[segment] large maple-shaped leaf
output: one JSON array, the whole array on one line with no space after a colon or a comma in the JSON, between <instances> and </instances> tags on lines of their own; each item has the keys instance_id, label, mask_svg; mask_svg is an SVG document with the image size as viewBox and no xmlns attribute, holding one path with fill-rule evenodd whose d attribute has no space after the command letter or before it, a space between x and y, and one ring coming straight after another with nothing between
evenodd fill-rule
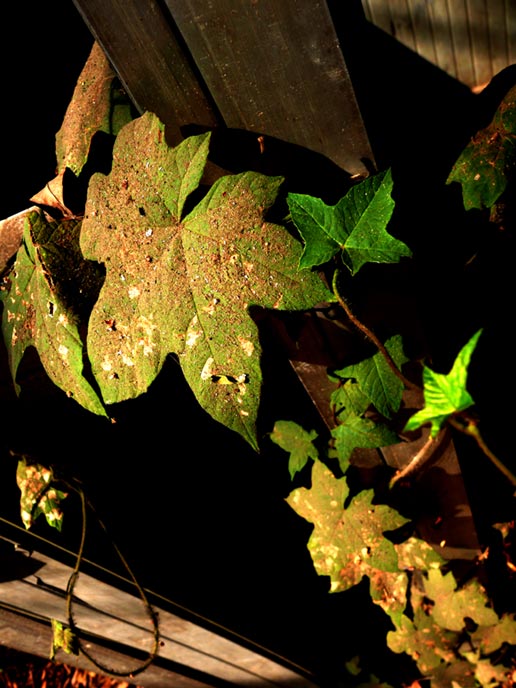
<instances>
[{"instance_id":1,"label":"large maple-shaped leaf","mask_svg":"<svg viewBox=\"0 0 516 688\"><path fill-rule=\"evenodd\" d=\"M75 219L63 222L48 222L39 212L34 212L26 218L22 245L18 252L14 266L2 290L3 312L2 328L7 345L10 368L17 391L16 378L17 370L27 348L34 346L49 377L54 383L88 410L100 415L107 415L96 391L83 375L84 361L84 348L79 330L81 310L87 307L82 301L90 292L94 292L99 276L96 266L85 263L80 252L78 236L80 225Z\"/></svg>"},{"instance_id":2,"label":"large maple-shaped leaf","mask_svg":"<svg viewBox=\"0 0 516 688\"><path fill-rule=\"evenodd\" d=\"M431 422L431 436L435 437L443 425L450 416L466 409L475 404L466 387L469 364L482 330L478 330L461 350L456 358L451 370L448 374L436 373L426 366L424 366L423 374L425 407L411 417L405 426L405 430L414 430L427 423Z\"/></svg>"},{"instance_id":3,"label":"large maple-shaped leaf","mask_svg":"<svg viewBox=\"0 0 516 688\"><path fill-rule=\"evenodd\" d=\"M344 504L349 494L349 488L345 478L337 479L325 465L316 461L312 469L312 487L295 489L287 499L288 504L302 517L314 525L314 529L307 544L316 570L319 575L330 577L330 592L344 591L359 583L365 575L369 578L372 599L379 604L389 613L398 613L405 607L406 576L399 570L397 553L393 544L385 536L384 532L395 530L406 523L407 519L389 506L373 504L373 490L365 490L355 496L348 507L344 509Z\"/></svg>"},{"instance_id":4,"label":"large maple-shaped leaf","mask_svg":"<svg viewBox=\"0 0 516 688\"><path fill-rule=\"evenodd\" d=\"M405 256L411 256L411 251L403 242L390 235L386 230L395 205L391 195L393 186L391 171L387 170L366 179L350 189L346 195L334 206L328 206L322 200L308 195L289 193L287 199L292 219L305 243L305 247L299 263L300 268L309 268L323 264L340 252L342 260L352 274L356 274L360 268L368 262L381 263L395 263Z\"/></svg>"},{"instance_id":5,"label":"large maple-shaped leaf","mask_svg":"<svg viewBox=\"0 0 516 688\"><path fill-rule=\"evenodd\" d=\"M458 158L448 178L447 183L458 182L462 185L463 202L466 209L479 208L491 208L506 189L508 180L516 162L516 86L506 94L489 125L474 136Z\"/></svg>"},{"instance_id":6,"label":"large maple-shaped leaf","mask_svg":"<svg viewBox=\"0 0 516 688\"><path fill-rule=\"evenodd\" d=\"M350 378L356 380L362 391L381 414L387 418L391 418L399 409L401 402L404 387L403 383L390 367L381 353L377 351L374 355L354 364L349 365L335 372L334 375L342 379ZM395 335L385 342L385 346L399 370L408 360L403 351L402 337Z\"/></svg>"},{"instance_id":7,"label":"large maple-shaped leaf","mask_svg":"<svg viewBox=\"0 0 516 688\"><path fill-rule=\"evenodd\" d=\"M83 255L106 265L106 280L89 321L88 349L93 371L107 404L134 397L146 391L159 372L168 353L176 353L186 378L201 405L216 419L237 432L257 447L255 428L262 381L258 330L248 311L253 306L283 309L306 309L328 298L329 292L317 275L295 269L302 248L283 228L264 221L263 213L275 200L281 180L252 172L220 178L187 217L183 217L186 199L199 185L208 153L209 134L189 138L173 149L166 146L163 125L149 112L123 128L115 143L113 166L109 176L97 174L91 180L81 236Z\"/></svg>"}]
</instances>

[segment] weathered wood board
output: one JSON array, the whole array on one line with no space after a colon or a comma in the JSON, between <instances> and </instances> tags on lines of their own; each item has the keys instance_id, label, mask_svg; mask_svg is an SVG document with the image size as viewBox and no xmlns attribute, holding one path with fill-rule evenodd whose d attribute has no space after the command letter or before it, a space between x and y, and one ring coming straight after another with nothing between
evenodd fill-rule
<instances>
[{"instance_id":1,"label":"weathered wood board","mask_svg":"<svg viewBox=\"0 0 516 688\"><path fill-rule=\"evenodd\" d=\"M492 0L488 3L483 0L464 0L460 2L450 2L446 0L435 0L428 2L421 0L362 0L364 11L368 20L447 73L473 89L481 88L497 73L514 62L516 49L516 7L513 3L502 0Z\"/></svg>"},{"instance_id":2,"label":"weathered wood board","mask_svg":"<svg viewBox=\"0 0 516 688\"><path fill-rule=\"evenodd\" d=\"M231 684L268 688L279 685L315 688L315 681L299 672L297 668L267 655L267 651L231 635L226 629L209 628L190 620L153 605L154 611L158 613L160 640L159 655L152 665L134 678L138 684L148 687L200 688L207 686ZM51 646L50 620L55 619L66 624L66 589L73 569L36 551L29 555L13 548L11 556L2 556L2 574L0 578L0 642L12 648L47 657ZM145 659L153 647L154 631L148 613L141 599L82 572L74 588L73 616L89 654L117 673L131 674ZM56 658L61 661L97 670L85 656L74 657L59 650Z\"/></svg>"}]
</instances>

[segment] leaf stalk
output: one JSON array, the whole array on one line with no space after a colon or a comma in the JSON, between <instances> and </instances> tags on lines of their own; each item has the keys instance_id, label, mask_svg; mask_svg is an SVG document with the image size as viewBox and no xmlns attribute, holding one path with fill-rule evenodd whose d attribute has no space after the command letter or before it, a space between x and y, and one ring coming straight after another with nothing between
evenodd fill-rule
<instances>
[{"instance_id":1,"label":"leaf stalk","mask_svg":"<svg viewBox=\"0 0 516 688\"><path fill-rule=\"evenodd\" d=\"M339 271L335 270L332 281L332 290L340 305L353 325L359 330L374 344L396 376L400 379L407 388L419 391L420 387L407 379L399 369L386 348L373 331L370 329L354 315L349 305L339 291L337 284Z\"/></svg>"}]
</instances>

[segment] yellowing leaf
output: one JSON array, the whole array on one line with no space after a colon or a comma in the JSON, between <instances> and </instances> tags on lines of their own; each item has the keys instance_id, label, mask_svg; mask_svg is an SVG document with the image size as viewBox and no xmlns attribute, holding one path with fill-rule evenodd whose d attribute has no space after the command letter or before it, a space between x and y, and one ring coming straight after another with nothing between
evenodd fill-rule
<instances>
[{"instance_id":1,"label":"yellowing leaf","mask_svg":"<svg viewBox=\"0 0 516 688\"><path fill-rule=\"evenodd\" d=\"M406 576L399 571L397 554L393 544L386 538L384 533L398 528L408 521L389 506L372 504L373 490L365 490L355 496L348 508L344 508L344 503L350 492L345 478L336 479L328 468L320 462L315 462L312 469L312 487L295 489L287 499L288 504L302 517L315 525L308 545L317 574L330 577L330 592L337 592L346 590L359 583L365 575L369 578L372 598L389 613L398 613L405 607Z\"/></svg>"},{"instance_id":2,"label":"yellowing leaf","mask_svg":"<svg viewBox=\"0 0 516 688\"><path fill-rule=\"evenodd\" d=\"M33 346L37 349L41 362L51 380L69 396L73 398L85 408L99 415L106 415L102 402L92 385L84 376L84 347L79 331L79 326L84 315L85 302L88 292L94 292L99 276L95 267L83 260L78 247L78 233L80 225L75 221L47 222L41 214L33 212L26 219L22 245L18 252L14 266L0 294L4 305L3 312L2 329L8 348L8 355L11 372L15 383L18 367L28 347Z\"/></svg>"},{"instance_id":3,"label":"yellowing leaf","mask_svg":"<svg viewBox=\"0 0 516 688\"><path fill-rule=\"evenodd\" d=\"M430 569L427 574L427 578L424 583L426 595L433 601L434 605L432 612L432 616L437 623L444 628L459 632L465 627L465 619L469 618L479 625L490 625L498 623L498 617L495 611L487 606L488 600L485 591L477 580L471 580L462 588L456 590L456 582L452 572L443 575L439 569Z\"/></svg>"},{"instance_id":4,"label":"yellowing leaf","mask_svg":"<svg viewBox=\"0 0 516 688\"><path fill-rule=\"evenodd\" d=\"M18 461L16 480L21 493L20 502L20 509L22 521L26 529L30 528L35 520L40 514L44 515L49 525L61 531L63 515L59 504L65 498L67 494L52 487L53 474L51 470L39 464L30 464L23 458Z\"/></svg>"}]
</instances>

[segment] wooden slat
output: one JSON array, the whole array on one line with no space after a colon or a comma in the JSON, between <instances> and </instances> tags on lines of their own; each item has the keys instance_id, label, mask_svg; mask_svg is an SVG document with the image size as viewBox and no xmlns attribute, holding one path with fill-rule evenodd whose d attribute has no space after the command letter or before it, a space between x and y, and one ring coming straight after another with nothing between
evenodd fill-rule
<instances>
[{"instance_id":1,"label":"wooden slat","mask_svg":"<svg viewBox=\"0 0 516 688\"><path fill-rule=\"evenodd\" d=\"M374 160L355 96L354 91L325 1L286 0L282 2L271 0L243 3L238 0L220 0L216 3L207 3L203 0L166 0L167 5L228 127L265 134L322 154L352 174L368 172L362 159Z\"/></svg>"},{"instance_id":2,"label":"wooden slat","mask_svg":"<svg viewBox=\"0 0 516 688\"><path fill-rule=\"evenodd\" d=\"M453 44L447 0L436 0L428 5L428 9L431 19L432 32L435 48L436 64L447 73L453 76L457 75L456 58L453 48Z\"/></svg>"},{"instance_id":3,"label":"wooden slat","mask_svg":"<svg viewBox=\"0 0 516 688\"><path fill-rule=\"evenodd\" d=\"M182 138L181 127L193 124L210 128L217 124L217 119L188 60L188 56L182 50L157 0L109 0L73 0L96 39L100 44L116 70L130 96L140 111L153 111L168 126L167 135L171 144L177 144Z\"/></svg>"},{"instance_id":4,"label":"wooden slat","mask_svg":"<svg viewBox=\"0 0 516 688\"><path fill-rule=\"evenodd\" d=\"M477 87L487 83L491 79L492 71L488 29L488 9L486 5L486 0L468 0L468 19L470 34L471 49L474 72L474 78L473 87Z\"/></svg>"},{"instance_id":5,"label":"wooden slat","mask_svg":"<svg viewBox=\"0 0 516 688\"><path fill-rule=\"evenodd\" d=\"M151 670L138 674L138 683L144 686L151 685L198 688L222 681L265 688L281 685L315 688L315 683L290 668L270 659L250 644L242 645L196 623L164 610L153 608L158 612L160 635L159 659L162 665L167 660L177 667L164 683L156 684ZM137 653L149 652L153 643L153 628L142 600L81 572L74 590L73 614L75 622L81 632L96 638L100 646L116 643ZM36 551L25 564L30 570L19 579L17 570L10 581L5 559L0 586L0 605L8 610L49 622L54 618L66 624L66 588L73 569ZM108 655L108 667L115 671L129 673L141 663L134 655L120 653ZM14 637L5 643L17 649L45 655L51 646L46 631L36 645L28 650ZM205 682L188 676L188 672L207 677ZM60 651L59 660L70 659Z\"/></svg>"},{"instance_id":6,"label":"wooden slat","mask_svg":"<svg viewBox=\"0 0 516 688\"><path fill-rule=\"evenodd\" d=\"M506 67L516 62L516 5L508 0L440 0L362 0L364 12L369 20L426 59L471 88L477 88L487 83L493 76Z\"/></svg>"},{"instance_id":7,"label":"wooden slat","mask_svg":"<svg viewBox=\"0 0 516 688\"><path fill-rule=\"evenodd\" d=\"M409 9L414 36L416 52L421 56L432 63L437 64L437 57L434 38L434 28L431 22L427 3L420 0L409 0Z\"/></svg>"}]
</instances>

